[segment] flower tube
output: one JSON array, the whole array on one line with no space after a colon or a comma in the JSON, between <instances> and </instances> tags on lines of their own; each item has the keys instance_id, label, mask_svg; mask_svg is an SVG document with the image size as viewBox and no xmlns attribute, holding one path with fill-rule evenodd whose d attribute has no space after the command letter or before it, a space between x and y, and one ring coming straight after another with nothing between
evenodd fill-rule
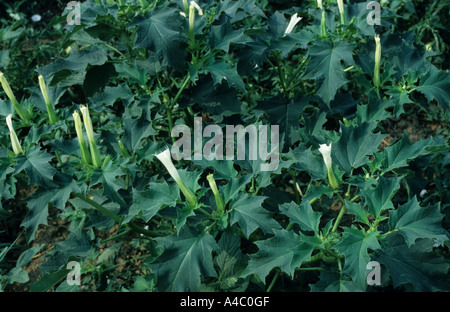
<instances>
[{"instance_id":1,"label":"flower tube","mask_svg":"<svg viewBox=\"0 0 450 312\"><path fill-rule=\"evenodd\" d=\"M285 35L290 34L296 25L302 18L303 17L298 17L298 14L296 13L293 15L292 15L289 23L285 31Z\"/></svg>"},{"instance_id":2,"label":"flower tube","mask_svg":"<svg viewBox=\"0 0 450 312\"><path fill-rule=\"evenodd\" d=\"M203 14L203 12L200 6L194 1L190 1L189 14L189 38L192 40L194 40L194 33L195 15L195 11L196 9L198 13L201 17Z\"/></svg>"},{"instance_id":3,"label":"flower tube","mask_svg":"<svg viewBox=\"0 0 450 312\"><path fill-rule=\"evenodd\" d=\"M9 129L10 133L10 137L13 151L16 155L23 153L23 150L21 146L15 131L13 126L12 123L12 114L9 114L6 118L7 125Z\"/></svg>"},{"instance_id":4,"label":"flower tube","mask_svg":"<svg viewBox=\"0 0 450 312\"><path fill-rule=\"evenodd\" d=\"M81 156L82 161L87 164L91 164L91 157L86 143L84 139L82 128L82 122L78 112L76 110L73 114L73 116L75 124L75 128L79 144Z\"/></svg>"},{"instance_id":5,"label":"flower tube","mask_svg":"<svg viewBox=\"0 0 450 312\"><path fill-rule=\"evenodd\" d=\"M332 169L332 165L331 152L332 144L330 143L329 145L325 144L321 144L319 148L320 153L321 153L324 160L325 165L327 169L329 184L333 189L337 189L338 187L338 183Z\"/></svg>"},{"instance_id":6,"label":"flower tube","mask_svg":"<svg viewBox=\"0 0 450 312\"><path fill-rule=\"evenodd\" d=\"M85 106L81 106L80 110L83 116L83 120L86 132L88 139L92 160L93 165L97 168L101 168L101 161L100 156L95 139L94 134L92 123L89 112L88 108Z\"/></svg>"},{"instance_id":7,"label":"flower tube","mask_svg":"<svg viewBox=\"0 0 450 312\"><path fill-rule=\"evenodd\" d=\"M378 34L374 37L376 45L375 56L374 75L373 79L374 81L374 86L378 89L380 86L380 72L381 52L381 47L380 38Z\"/></svg>"},{"instance_id":8,"label":"flower tube","mask_svg":"<svg viewBox=\"0 0 450 312\"><path fill-rule=\"evenodd\" d=\"M221 196L217 187L217 185L213 176L213 174L209 174L207 177L207 179L214 195L216 203L217 208L220 213L224 212L225 206L222 196Z\"/></svg>"},{"instance_id":9,"label":"flower tube","mask_svg":"<svg viewBox=\"0 0 450 312\"><path fill-rule=\"evenodd\" d=\"M197 202L197 201L194 195L191 190L189 190L182 180L177 170L172 162L171 153L170 155L170 150L168 148L161 152L155 155L161 162L165 167L171 176L175 181L191 206L196 206Z\"/></svg>"},{"instance_id":10,"label":"flower tube","mask_svg":"<svg viewBox=\"0 0 450 312\"><path fill-rule=\"evenodd\" d=\"M12 103L15 110L17 112L19 116L24 122L28 122L30 119L29 113L22 107L15 97L11 88L6 78L2 72L0 72L0 82L6 94Z\"/></svg>"},{"instance_id":11,"label":"flower tube","mask_svg":"<svg viewBox=\"0 0 450 312\"><path fill-rule=\"evenodd\" d=\"M341 22L341 24L345 24L346 23L345 19L345 15L344 6L343 0L337 0L337 2L339 10Z\"/></svg>"},{"instance_id":12,"label":"flower tube","mask_svg":"<svg viewBox=\"0 0 450 312\"><path fill-rule=\"evenodd\" d=\"M49 121L51 125L55 124L57 120L55 111L51 103L51 101L48 92L47 86L44 79L42 75L39 75L38 80L39 80L39 84L45 103L49 118Z\"/></svg>"}]
</instances>

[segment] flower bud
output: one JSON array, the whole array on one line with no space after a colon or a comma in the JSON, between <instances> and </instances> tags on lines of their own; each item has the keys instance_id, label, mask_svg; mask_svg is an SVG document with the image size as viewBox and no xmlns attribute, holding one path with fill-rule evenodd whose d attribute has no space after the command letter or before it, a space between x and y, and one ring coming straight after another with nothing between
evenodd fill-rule
<instances>
[{"instance_id":1,"label":"flower bud","mask_svg":"<svg viewBox=\"0 0 450 312\"><path fill-rule=\"evenodd\" d=\"M327 171L328 176L329 184L333 189L337 189L338 187L338 183L333 171L332 166L331 152L332 144L330 143L329 145L323 144L320 145L319 150L322 155Z\"/></svg>"},{"instance_id":2,"label":"flower bud","mask_svg":"<svg viewBox=\"0 0 450 312\"><path fill-rule=\"evenodd\" d=\"M10 133L10 137L13 151L16 155L23 153L23 151L13 126L12 123L12 114L9 114L6 118L7 125L9 129Z\"/></svg>"},{"instance_id":3,"label":"flower bud","mask_svg":"<svg viewBox=\"0 0 450 312\"><path fill-rule=\"evenodd\" d=\"M344 6L343 0L337 0L337 2L339 10L341 22L341 24L345 24L346 23L345 19L345 15Z\"/></svg>"},{"instance_id":4,"label":"flower bud","mask_svg":"<svg viewBox=\"0 0 450 312\"><path fill-rule=\"evenodd\" d=\"M285 35L290 34L296 25L302 18L303 17L298 17L298 14L296 13L293 15L292 15L289 23L285 31Z\"/></svg>"},{"instance_id":5,"label":"flower bud","mask_svg":"<svg viewBox=\"0 0 450 312\"><path fill-rule=\"evenodd\" d=\"M10 86L6 78L2 72L0 72L0 82L6 94L12 103L15 110L18 114L22 121L27 122L31 119L30 118L29 114L19 103L16 99Z\"/></svg>"},{"instance_id":6,"label":"flower bud","mask_svg":"<svg viewBox=\"0 0 450 312\"><path fill-rule=\"evenodd\" d=\"M375 56L374 75L373 79L374 81L374 86L378 89L380 86L380 72L381 52L381 47L380 38L378 34L374 37L376 45Z\"/></svg>"},{"instance_id":7,"label":"flower bud","mask_svg":"<svg viewBox=\"0 0 450 312\"><path fill-rule=\"evenodd\" d=\"M323 9L323 5L322 0L317 0L318 7L321 9Z\"/></svg>"},{"instance_id":8,"label":"flower bud","mask_svg":"<svg viewBox=\"0 0 450 312\"><path fill-rule=\"evenodd\" d=\"M198 13L201 17L203 14L203 12L199 5L194 1L190 1L189 14L189 38L192 40L194 40L194 33L195 15L195 11L196 9Z\"/></svg>"},{"instance_id":9,"label":"flower bud","mask_svg":"<svg viewBox=\"0 0 450 312\"><path fill-rule=\"evenodd\" d=\"M51 101L48 92L47 86L44 79L42 75L39 75L38 80L39 80L39 84L45 103L49 118L49 121L51 125L55 124L57 120L55 111L51 103Z\"/></svg>"},{"instance_id":10,"label":"flower bud","mask_svg":"<svg viewBox=\"0 0 450 312\"><path fill-rule=\"evenodd\" d=\"M82 122L78 112L76 110L73 114L74 121L75 125L75 128L79 144L81 156L82 161L87 164L91 164L91 157L85 141L84 138L82 128Z\"/></svg>"},{"instance_id":11,"label":"flower bud","mask_svg":"<svg viewBox=\"0 0 450 312\"><path fill-rule=\"evenodd\" d=\"M213 174L209 174L207 177L207 179L214 195L216 203L217 208L220 213L224 212L225 206L222 196L220 194L215 181Z\"/></svg>"},{"instance_id":12,"label":"flower bud","mask_svg":"<svg viewBox=\"0 0 450 312\"><path fill-rule=\"evenodd\" d=\"M175 181L191 206L195 206L197 205L197 201L194 195L191 190L188 189L182 180L177 170L172 162L171 153L170 155L170 151L167 147L167 149L155 155L161 162L165 167L171 176Z\"/></svg>"},{"instance_id":13,"label":"flower bud","mask_svg":"<svg viewBox=\"0 0 450 312\"><path fill-rule=\"evenodd\" d=\"M90 117L88 108L85 106L81 106L80 110L83 116L83 120L86 132L88 139L92 160L93 165L97 168L101 168L101 161L100 156L95 139L94 134L92 122Z\"/></svg>"}]
</instances>

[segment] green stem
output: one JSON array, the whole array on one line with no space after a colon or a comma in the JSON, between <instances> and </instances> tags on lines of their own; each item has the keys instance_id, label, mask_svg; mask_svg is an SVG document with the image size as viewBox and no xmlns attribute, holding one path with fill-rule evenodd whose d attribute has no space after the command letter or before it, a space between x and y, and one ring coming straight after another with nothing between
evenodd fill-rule
<instances>
[{"instance_id":1,"label":"green stem","mask_svg":"<svg viewBox=\"0 0 450 312\"><path fill-rule=\"evenodd\" d=\"M277 56L277 64L278 74L280 78L280 82L282 86L282 88L284 92L286 97L288 97L287 86L286 88L286 83L283 71L282 70L281 62L279 54Z\"/></svg>"},{"instance_id":2,"label":"green stem","mask_svg":"<svg viewBox=\"0 0 450 312\"><path fill-rule=\"evenodd\" d=\"M209 213L203 209L199 207L195 208L200 211L200 212L204 214L210 218L214 219L213 218L215 217L211 216L213 215Z\"/></svg>"},{"instance_id":3,"label":"green stem","mask_svg":"<svg viewBox=\"0 0 450 312\"><path fill-rule=\"evenodd\" d=\"M103 206L92 200L86 196L80 193L73 193L73 195L81 199L87 203L115 221L120 224L122 222L122 218L118 216L112 212L105 208Z\"/></svg>"},{"instance_id":4,"label":"green stem","mask_svg":"<svg viewBox=\"0 0 450 312\"><path fill-rule=\"evenodd\" d=\"M186 87L190 80L190 75L188 74L185 79L178 92L170 105L171 108L175 107L174 106L177 102L182 93Z\"/></svg>"},{"instance_id":5,"label":"green stem","mask_svg":"<svg viewBox=\"0 0 450 312\"><path fill-rule=\"evenodd\" d=\"M168 118L170 136L172 140L172 144L175 145L175 139L172 135L173 125L172 108L169 106L167 106L166 109L167 114Z\"/></svg>"},{"instance_id":6,"label":"green stem","mask_svg":"<svg viewBox=\"0 0 450 312\"><path fill-rule=\"evenodd\" d=\"M275 284L280 274L280 271L277 271L275 274L275 275L267 289L267 292L270 292Z\"/></svg>"},{"instance_id":7,"label":"green stem","mask_svg":"<svg viewBox=\"0 0 450 312\"><path fill-rule=\"evenodd\" d=\"M337 195L338 197L342 203L342 206L338 216L332 229L332 233L336 231L342 218L346 211L347 210L344 199L342 197L338 192Z\"/></svg>"}]
</instances>

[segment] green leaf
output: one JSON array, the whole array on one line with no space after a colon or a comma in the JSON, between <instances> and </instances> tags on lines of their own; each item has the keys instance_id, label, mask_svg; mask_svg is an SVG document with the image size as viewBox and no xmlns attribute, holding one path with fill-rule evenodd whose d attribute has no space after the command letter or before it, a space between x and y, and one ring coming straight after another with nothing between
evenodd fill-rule
<instances>
[{"instance_id":1,"label":"green leaf","mask_svg":"<svg viewBox=\"0 0 450 312\"><path fill-rule=\"evenodd\" d=\"M376 186L366 185L366 188L360 190L365 199L365 203L369 206L369 213L378 218L383 210L393 209L394 207L391 200L398 190L399 190L400 186L401 177L390 178L386 178L382 176L376 181L372 181L368 184L376 184Z\"/></svg>"},{"instance_id":2,"label":"green leaf","mask_svg":"<svg viewBox=\"0 0 450 312\"><path fill-rule=\"evenodd\" d=\"M309 202L303 201L299 206L294 202L286 203L280 206L280 211L284 214L290 218L290 222L294 222L300 226L302 230L307 231L311 231L315 233L319 233L319 227L320 219L322 214L318 212L314 212Z\"/></svg>"},{"instance_id":3,"label":"green leaf","mask_svg":"<svg viewBox=\"0 0 450 312\"><path fill-rule=\"evenodd\" d=\"M311 292L363 292L364 290L356 285L354 282L341 278L341 276L338 272L334 272L329 270L321 270L319 277L319 282L314 284L310 285L311 289Z\"/></svg>"},{"instance_id":4,"label":"green leaf","mask_svg":"<svg viewBox=\"0 0 450 312\"><path fill-rule=\"evenodd\" d=\"M324 163L322 156L317 156L312 153L312 147L306 148L306 145L300 145L294 149L289 151L285 156L289 159L293 159L295 161L293 167L300 171L306 171L310 175L313 180L321 180L327 178L327 170Z\"/></svg>"},{"instance_id":5,"label":"green leaf","mask_svg":"<svg viewBox=\"0 0 450 312\"><path fill-rule=\"evenodd\" d=\"M90 188L99 184L103 185L102 186L102 192L105 196L114 200L121 205L125 205L123 198L119 195L118 191L125 188L125 184L123 179L120 178L127 173L120 169L112 160L108 160L101 168L95 168L92 172Z\"/></svg>"},{"instance_id":6,"label":"green leaf","mask_svg":"<svg viewBox=\"0 0 450 312\"><path fill-rule=\"evenodd\" d=\"M369 213L362 207L360 203L355 203L345 200L345 204L348 210L348 214L356 215L355 222L359 222L368 225L370 224L368 217L369 217Z\"/></svg>"},{"instance_id":7,"label":"green leaf","mask_svg":"<svg viewBox=\"0 0 450 312\"><path fill-rule=\"evenodd\" d=\"M77 50L73 50L68 58L60 58L56 60L48 65L37 70L38 73L42 75L49 84L54 85L58 83L62 86L67 86L75 84L82 84L83 81L86 74L86 69L88 65L97 66L103 65L107 60L107 55L106 51L97 47L90 48L92 49ZM61 82L65 80L63 84Z\"/></svg>"},{"instance_id":8,"label":"green leaf","mask_svg":"<svg viewBox=\"0 0 450 312\"><path fill-rule=\"evenodd\" d=\"M380 249L381 247L377 239L378 232L365 233L353 227L351 228L344 228L343 240L335 246L344 257L345 255L345 263L343 271L344 273L348 273L351 277L354 283L359 287L364 289L366 286L367 265L371 260L369 253L369 249L374 250Z\"/></svg>"},{"instance_id":9,"label":"green leaf","mask_svg":"<svg viewBox=\"0 0 450 312\"><path fill-rule=\"evenodd\" d=\"M223 61L216 61L212 63L205 66L204 70L210 73L214 81L214 85L223 83L221 82L225 79L230 87L234 85L240 90L245 91L245 85L241 77L238 73L237 68L237 63L233 66L228 64Z\"/></svg>"},{"instance_id":10,"label":"green leaf","mask_svg":"<svg viewBox=\"0 0 450 312\"><path fill-rule=\"evenodd\" d=\"M156 135L158 133L153 129L152 122L147 119L146 114L142 114L142 116L138 118L134 119L130 118L125 118L123 122L124 122L124 136L122 141L126 147L129 151L133 151L142 147L142 141L152 135Z\"/></svg>"},{"instance_id":11,"label":"green leaf","mask_svg":"<svg viewBox=\"0 0 450 312\"><path fill-rule=\"evenodd\" d=\"M276 97L266 100L257 103L259 109L263 109L268 116L271 125L278 125L279 127L280 135L285 135L286 145L291 146L295 141L295 133L299 128L299 117L308 103L308 98L303 98L287 99L281 96L276 96Z\"/></svg>"},{"instance_id":12,"label":"green leaf","mask_svg":"<svg viewBox=\"0 0 450 312\"><path fill-rule=\"evenodd\" d=\"M404 204L398 207L398 209L390 212L389 225L392 230L396 229L404 237L407 244L409 246L413 245L418 238L426 238L435 239L437 243L442 244L449 239L448 232L444 230L441 224L442 218L444 217L440 212L440 205L438 204L434 206L421 207L416 197Z\"/></svg>"},{"instance_id":13,"label":"green leaf","mask_svg":"<svg viewBox=\"0 0 450 312\"><path fill-rule=\"evenodd\" d=\"M387 245L378 255L375 260L386 266L392 278L394 287L409 284L419 291L425 292L438 291L450 291L450 285L448 277L448 271L450 267L448 261L442 256L438 256L432 250L433 242L427 239L418 240L416 244L410 245L406 244L403 238L399 235L394 234L387 239Z\"/></svg>"},{"instance_id":14,"label":"green leaf","mask_svg":"<svg viewBox=\"0 0 450 312\"><path fill-rule=\"evenodd\" d=\"M262 207L262 203L266 197L258 196L250 196L246 194L240 194L239 197L230 203L229 208L231 216L230 219L230 225L238 223L244 234L248 238L256 229L260 228L265 233L272 233L274 229L279 229L282 227L272 217L271 213Z\"/></svg>"},{"instance_id":15,"label":"green leaf","mask_svg":"<svg viewBox=\"0 0 450 312\"><path fill-rule=\"evenodd\" d=\"M65 206L72 192L78 192L79 188L75 181L72 181L64 185L59 185L52 189L47 189L39 188L31 197L27 199L27 205L29 210L21 225L25 227L26 230L27 242L34 240L37 229L42 224L47 225L48 209L48 205L51 203L57 208L62 211L65 211Z\"/></svg>"},{"instance_id":16,"label":"green leaf","mask_svg":"<svg viewBox=\"0 0 450 312\"><path fill-rule=\"evenodd\" d=\"M383 152L384 156L383 167L383 172L391 171L395 169L408 166L408 162L420 156L422 156L432 153L426 149L437 144L434 143L434 138L432 137L413 143L410 142L409 138L407 133L405 131L403 138L394 144L390 146L385 148Z\"/></svg>"},{"instance_id":17,"label":"green leaf","mask_svg":"<svg viewBox=\"0 0 450 312\"><path fill-rule=\"evenodd\" d=\"M341 124L342 134L337 142L332 144L332 154L339 165L348 173L357 168L368 163L370 159L366 156L373 155L378 149L378 147L385 135L379 134L375 134L371 131L376 127L376 123L372 122L373 123L363 123L356 126L347 127Z\"/></svg>"},{"instance_id":18,"label":"green leaf","mask_svg":"<svg viewBox=\"0 0 450 312\"><path fill-rule=\"evenodd\" d=\"M258 252L250 255L250 260L248 265L241 276L244 277L253 274L257 274L264 283L266 277L274 268L278 268L290 276L293 276L295 269L301 266L304 261L309 261L311 258L311 254L315 246L321 243L320 239L298 235L292 231L274 229L274 236L268 239L254 242L258 247Z\"/></svg>"},{"instance_id":19,"label":"green leaf","mask_svg":"<svg viewBox=\"0 0 450 312\"><path fill-rule=\"evenodd\" d=\"M170 66L177 69L181 68L185 63L185 43L186 37L183 33L181 20L177 19L179 12L174 8L169 8L163 5L163 7L152 9L146 16L138 15L130 26L133 27L137 25L137 39L135 43L135 48L140 48L149 49L157 54L162 66Z\"/></svg>"},{"instance_id":20,"label":"green leaf","mask_svg":"<svg viewBox=\"0 0 450 312\"><path fill-rule=\"evenodd\" d=\"M430 70L425 76L420 79L420 83L416 90L424 94L429 101L436 100L444 109L450 107L450 73L446 72L442 72L435 70Z\"/></svg>"},{"instance_id":21,"label":"green leaf","mask_svg":"<svg viewBox=\"0 0 450 312\"><path fill-rule=\"evenodd\" d=\"M230 201L238 197L238 196L241 191L245 191L245 186L249 183L250 183L252 177L251 173L237 178L232 178L227 184L222 187L220 187L220 191L222 195L223 193L223 198L226 205L229 201Z\"/></svg>"},{"instance_id":22,"label":"green leaf","mask_svg":"<svg viewBox=\"0 0 450 312\"><path fill-rule=\"evenodd\" d=\"M208 233L203 232L199 234L195 232L190 228L186 226L180 230L179 235L175 234L168 237L157 238L158 244L164 248L164 252L154 262L149 265L157 277L157 287L159 291L168 292L185 292L189 291L194 292L199 290L202 277L216 277L216 272L214 268L212 254L213 250L217 250L219 248L213 237Z\"/></svg>"},{"instance_id":23,"label":"green leaf","mask_svg":"<svg viewBox=\"0 0 450 312\"><path fill-rule=\"evenodd\" d=\"M124 222L130 221L134 216L139 215L142 217L145 222L148 222L151 218L157 214L159 210L167 206L175 206L178 199L180 199L178 186L169 186L166 182L160 183L151 182L146 190L139 191L135 189L133 191L133 201L130 207L129 212Z\"/></svg>"},{"instance_id":24,"label":"green leaf","mask_svg":"<svg viewBox=\"0 0 450 312\"><path fill-rule=\"evenodd\" d=\"M24 170L26 174L30 181L30 185L39 185L45 187L51 187L56 185L53 181L53 178L57 171L57 170L48 163L52 161L53 156L44 151L39 149L39 145L34 147L26 150L24 155L16 156L16 163L15 174L17 174Z\"/></svg>"},{"instance_id":25,"label":"green leaf","mask_svg":"<svg viewBox=\"0 0 450 312\"><path fill-rule=\"evenodd\" d=\"M252 39L244 34L244 28L233 30L232 24L228 21L218 26L212 26L213 44L214 48L223 50L228 54L231 43L237 44L244 44L252 41Z\"/></svg>"},{"instance_id":26,"label":"green leaf","mask_svg":"<svg viewBox=\"0 0 450 312\"><path fill-rule=\"evenodd\" d=\"M303 78L315 79L319 87L318 86L317 94L324 100L327 105L333 100L338 89L347 83L348 81L345 77L341 62L342 60L348 65L355 65L352 55L354 47L355 46L342 41L335 44L329 41L317 41L315 44L310 46L308 53L311 57L307 70L307 74Z\"/></svg>"}]
</instances>

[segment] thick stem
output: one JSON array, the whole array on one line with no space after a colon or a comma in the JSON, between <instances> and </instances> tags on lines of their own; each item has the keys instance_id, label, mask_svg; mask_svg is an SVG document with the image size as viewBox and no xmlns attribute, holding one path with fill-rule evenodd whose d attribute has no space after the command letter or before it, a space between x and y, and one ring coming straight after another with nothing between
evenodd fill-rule
<instances>
[{"instance_id":1,"label":"thick stem","mask_svg":"<svg viewBox=\"0 0 450 312\"><path fill-rule=\"evenodd\" d=\"M342 197L338 192L337 195L342 203L342 206L338 216L332 229L332 233L336 231L342 218L346 211L347 210L344 199Z\"/></svg>"},{"instance_id":2,"label":"thick stem","mask_svg":"<svg viewBox=\"0 0 450 312\"><path fill-rule=\"evenodd\" d=\"M109 210L103 207L103 206L92 200L86 196L80 193L73 193L73 195L81 199L95 208L118 223L120 223L122 222L122 218L118 216Z\"/></svg>"}]
</instances>

